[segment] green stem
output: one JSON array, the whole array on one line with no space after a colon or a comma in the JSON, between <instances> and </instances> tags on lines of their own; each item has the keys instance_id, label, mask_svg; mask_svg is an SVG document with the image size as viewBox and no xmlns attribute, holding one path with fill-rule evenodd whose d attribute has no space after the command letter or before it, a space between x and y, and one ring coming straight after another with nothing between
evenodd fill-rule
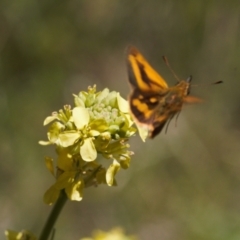
<instances>
[{"instance_id":1,"label":"green stem","mask_svg":"<svg viewBox=\"0 0 240 240\"><path fill-rule=\"evenodd\" d=\"M39 238L39 240L48 240L53 228L58 217L61 211L67 200L67 197L64 191L65 190L62 190L59 197L52 210L43 229Z\"/></svg>"},{"instance_id":2,"label":"green stem","mask_svg":"<svg viewBox=\"0 0 240 240\"><path fill-rule=\"evenodd\" d=\"M63 189L60 193L60 195L51 212L40 235L39 240L48 240L50 235L52 231L56 221L61 211L67 200L67 196L64 190ZM85 185L87 186L90 181L94 178L97 172L101 169L101 165L95 169L89 177L85 179Z\"/></svg>"}]
</instances>

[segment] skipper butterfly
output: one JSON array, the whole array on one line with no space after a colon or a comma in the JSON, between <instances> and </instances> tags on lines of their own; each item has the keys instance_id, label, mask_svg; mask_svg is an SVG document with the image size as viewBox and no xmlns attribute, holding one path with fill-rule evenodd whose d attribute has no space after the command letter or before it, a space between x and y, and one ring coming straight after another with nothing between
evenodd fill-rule
<instances>
[{"instance_id":1,"label":"skipper butterfly","mask_svg":"<svg viewBox=\"0 0 240 240\"><path fill-rule=\"evenodd\" d=\"M175 115L179 114L182 108L183 102L198 102L201 100L194 97L188 96L190 92L190 85L192 78L191 76L185 80L179 80L175 86L169 87L165 80L154 70L140 52L134 47L130 46L127 51L127 60L128 76L132 91L129 98L130 111L136 123L141 126L147 128L149 137L153 138L162 131L163 127L171 121ZM168 66L166 58L165 61ZM169 69L173 72L171 68ZM173 74L178 79L174 73Z\"/></svg>"}]
</instances>

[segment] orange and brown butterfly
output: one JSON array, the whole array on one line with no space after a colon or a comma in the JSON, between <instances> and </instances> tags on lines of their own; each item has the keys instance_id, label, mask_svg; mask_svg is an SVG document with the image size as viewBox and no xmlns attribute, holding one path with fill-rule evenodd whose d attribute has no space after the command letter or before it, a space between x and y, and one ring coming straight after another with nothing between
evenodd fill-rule
<instances>
[{"instance_id":1,"label":"orange and brown butterfly","mask_svg":"<svg viewBox=\"0 0 240 240\"><path fill-rule=\"evenodd\" d=\"M170 122L175 115L180 113L184 102L198 102L202 100L194 97L188 96L190 92L190 85L192 77L191 76L186 80L178 80L178 83L174 87L169 87L165 80L154 70L140 52L134 46L129 46L127 50L127 60L128 76L132 91L129 97L129 101L130 111L135 121L140 127L145 127L148 131L148 137L153 138L161 132L166 123ZM166 58L165 61L168 65Z\"/></svg>"}]
</instances>

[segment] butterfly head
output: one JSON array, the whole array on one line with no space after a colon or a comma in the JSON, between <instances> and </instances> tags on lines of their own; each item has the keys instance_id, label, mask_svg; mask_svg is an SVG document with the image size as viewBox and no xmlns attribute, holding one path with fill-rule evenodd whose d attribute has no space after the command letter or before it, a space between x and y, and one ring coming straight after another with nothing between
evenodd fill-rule
<instances>
[{"instance_id":1,"label":"butterfly head","mask_svg":"<svg viewBox=\"0 0 240 240\"><path fill-rule=\"evenodd\" d=\"M192 79L192 78L191 74L186 80L182 80L177 83L176 86L179 92L180 92L184 95L182 96L186 96L190 94L190 87Z\"/></svg>"}]
</instances>

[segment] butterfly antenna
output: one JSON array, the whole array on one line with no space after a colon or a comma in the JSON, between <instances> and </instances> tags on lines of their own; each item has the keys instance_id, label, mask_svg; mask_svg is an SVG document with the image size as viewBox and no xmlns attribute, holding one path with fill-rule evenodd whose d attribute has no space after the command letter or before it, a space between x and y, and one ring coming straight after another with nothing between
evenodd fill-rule
<instances>
[{"instance_id":1,"label":"butterfly antenna","mask_svg":"<svg viewBox=\"0 0 240 240\"><path fill-rule=\"evenodd\" d=\"M214 85L223 83L223 81L215 81L217 82L203 84L198 84L197 85L195 84L190 86L193 87L206 85Z\"/></svg>"},{"instance_id":2,"label":"butterfly antenna","mask_svg":"<svg viewBox=\"0 0 240 240\"><path fill-rule=\"evenodd\" d=\"M213 83L211 84L220 84L224 82L222 81L217 81Z\"/></svg>"},{"instance_id":3,"label":"butterfly antenna","mask_svg":"<svg viewBox=\"0 0 240 240\"><path fill-rule=\"evenodd\" d=\"M165 63L170 70L171 72L178 82L180 82L180 80L171 67L166 56L162 56L163 59Z\"/></svg>"}]
</instances>

